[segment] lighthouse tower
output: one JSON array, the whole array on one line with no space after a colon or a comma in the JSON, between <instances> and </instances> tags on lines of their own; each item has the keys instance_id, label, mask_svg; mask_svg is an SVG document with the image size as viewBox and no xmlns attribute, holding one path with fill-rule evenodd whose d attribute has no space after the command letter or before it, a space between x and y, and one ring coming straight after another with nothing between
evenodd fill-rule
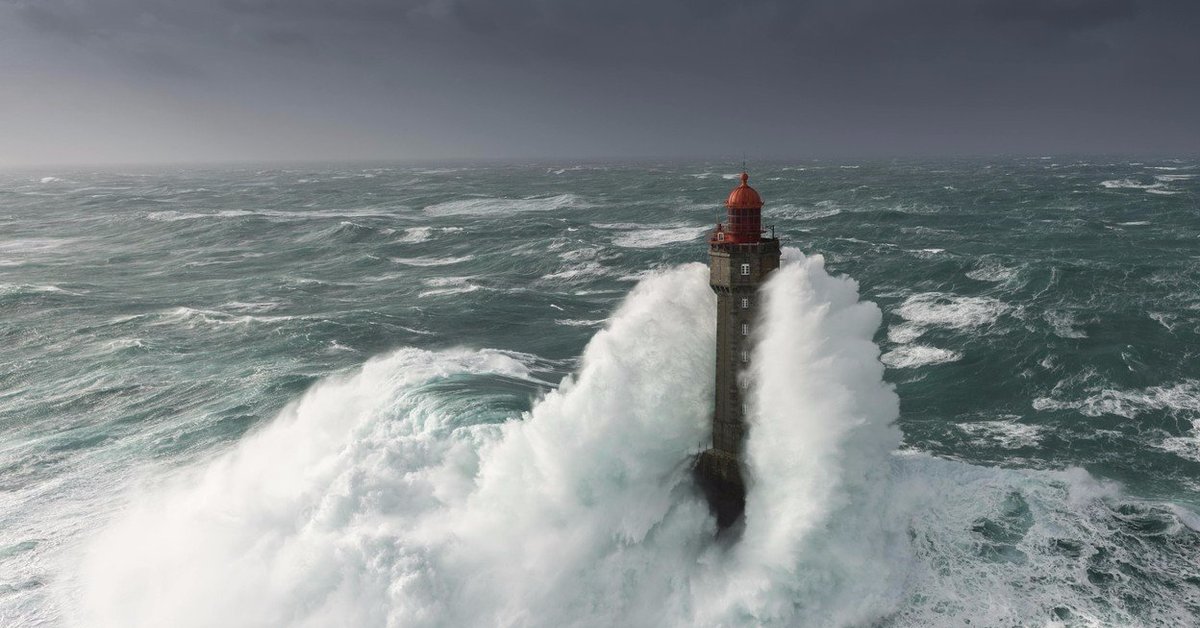
<instances>
[{"instance_id":1,"label":"lighthouse tower","mask_svg":"<svg viewBox=\"0 0 1200 628\"><path fill-rule=\"evenodd\" d=\"M748 185L748 174L742 172L740 185L731 191L726 201L727 222L716 226L708 241L710 264L710 284L718 299L717 315L715 411L713 417L711 447L700 454L696 462L695 475L721 528L729 527L740 518L744 509L746 492L741 465L741 454L746 431L744 404L746 393L740 373L748 367L752 350L751 341L760 299L759 288L769 274L780 266L780 244L776 237L763 237L761 214L763 202L756 190Z\"/></svg>"}]
</instances>

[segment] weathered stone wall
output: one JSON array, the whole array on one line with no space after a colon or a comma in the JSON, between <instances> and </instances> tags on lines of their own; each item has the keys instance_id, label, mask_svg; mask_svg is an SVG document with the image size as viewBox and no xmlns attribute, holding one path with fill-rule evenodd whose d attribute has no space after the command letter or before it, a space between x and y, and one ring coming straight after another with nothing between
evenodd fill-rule
<instances>
[{"instance_id":1,"label":"weathered stone wall","mask_svg":"<svg viewBox=\"0 0 1200 628\"><path fill-rule=\"evenodd\" d=\"M713 421L713 448L738 458L745 436L744 395L738 374L747 366L751 350L751 340L758 303L758 288L770 272L779 267L780 251L778 240L765 240L757 245L720 245L710 248L710 282L718 298L716 364L716 399Z\"/></svg>"},{"instance_id":2,"label":"weathered stone wall","mask_svg":"<svg viewBox=\"0 0 1200 628\"><path fill-rule=\"evenodd\" d=\"M759 304L758 288L770 273L780 266L780 247L777 239L767 239L757 244L713 244L710 248L710 285L718 297L716 347L716 394L711 447L699 455L694 468L695 476L722 530L732 526L741 516L744 509L746 489L742 474L740 456L746 432L744 396L740 374L749 364L756 312Z\"/></svg>"}]
</instances>

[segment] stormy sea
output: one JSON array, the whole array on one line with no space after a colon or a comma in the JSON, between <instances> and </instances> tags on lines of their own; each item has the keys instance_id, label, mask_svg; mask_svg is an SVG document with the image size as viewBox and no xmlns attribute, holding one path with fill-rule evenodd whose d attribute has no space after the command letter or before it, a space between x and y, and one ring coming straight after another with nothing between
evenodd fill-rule
<instances>
[{"instance_id":1,"label":"stormy sea","mask_svg":"<svg viewBox=\"0 0 1200 628\"><path fill-rule=\"evenodd\" d=\"M764 220L785 245L783 267L765 284L748 381L746 466L751 486L742 530L721 536L689 473L690 458L706 446L713 401L715 298L707 283L705 234L720 219L739 166L727 163L248 166L226 168L9 171L0 182L0 626L107 627L760 626L1189 626L1200 616L1200 160L1043 157L919 161L804 161L750 164L751 183L765 198Z\"/></svg>"}]
</instances>

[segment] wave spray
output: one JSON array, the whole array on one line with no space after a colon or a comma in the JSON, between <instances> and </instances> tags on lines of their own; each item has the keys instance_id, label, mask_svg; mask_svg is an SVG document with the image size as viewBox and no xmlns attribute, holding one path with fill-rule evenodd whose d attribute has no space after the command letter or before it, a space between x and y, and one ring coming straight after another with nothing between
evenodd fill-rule
<instances>
[{"instance_id":1,"label":"wave spray","mask_svg":"<svg viewBox=\"0 0 1200 628\"><path fill-rule=\"evenodd\" d=\"M715 304L704 265L689 264L644 278L586 347L578 369L519 418L499 413L470 383L493 378L533 378L520 356L492 350L400 351L370 361L355 373L324 381L221 457L143 489L106 529L91 540L70 591L72 620L85 626L607 626L920 624L951 616L976 617L967 605L925 609L919 600L949 591L956 600L990 589L1001 602L987 612L995 619L1025 616L1018 590L984 566L953 560L978 501L1003 505L1017 483L1042 487L1028 493L1027 508L1063 500L1048 485L1010 473L896 453L898 398L885 382L874 337L882 316L874 304L859 301L854 281L826 273L823 258L786 250L784 266L767 281L748 377L747 505L738 539L716 538L716 524L690 476L691 461L710 434ZM951 584L936 574L957 568Z\"/></svg>"}]
</instances>

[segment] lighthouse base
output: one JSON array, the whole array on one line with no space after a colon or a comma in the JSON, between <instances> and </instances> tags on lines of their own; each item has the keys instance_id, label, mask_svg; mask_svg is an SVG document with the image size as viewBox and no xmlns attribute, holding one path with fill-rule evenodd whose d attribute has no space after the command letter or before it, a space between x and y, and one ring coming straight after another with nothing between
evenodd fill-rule
<instances>
[{"instance_id":1,"label":"lighthouse base","mask_svg":"<svg viewBox=\"0 0 1200 628\"><path fill-rule=\"evenodd\" d=\"M695 480L704 493L711 512L717 520L719 528L723 530L732 526L740 520L744 512L746 491L738 459L729 453L721 450L710 449L703 452L697 457L693 472Z\"/></svg>"}]
</instances>

